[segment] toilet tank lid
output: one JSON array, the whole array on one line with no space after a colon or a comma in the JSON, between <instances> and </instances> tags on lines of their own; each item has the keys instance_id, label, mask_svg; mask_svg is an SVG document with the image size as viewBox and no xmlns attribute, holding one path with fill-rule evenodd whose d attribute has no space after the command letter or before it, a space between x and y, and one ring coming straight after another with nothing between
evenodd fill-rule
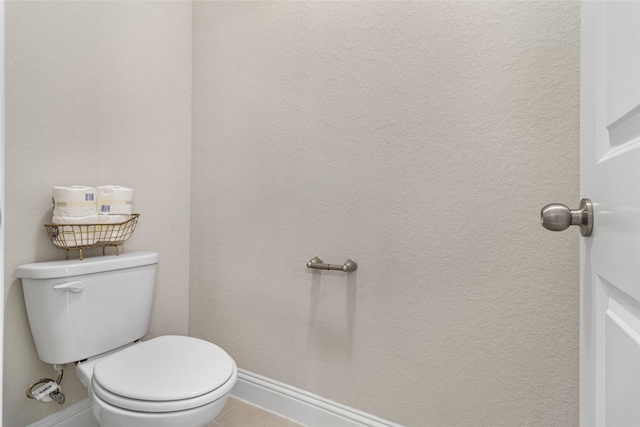
<instances>
[{"instance_id":1,"label":"toilet tank lid","mask_svg":"<svg viewBox=\"0 0 640 427\"><path fill-rule=\"evenodd\" d=\"M39 262L21 265L16 269L16 276L20 278L37 279L45 279L70 277L143 266L148 265L157 264L158 260L158 254L154 252L132 252L118 255L90 257L90 258L56 261Z\"/></svg>"}]
</instances>

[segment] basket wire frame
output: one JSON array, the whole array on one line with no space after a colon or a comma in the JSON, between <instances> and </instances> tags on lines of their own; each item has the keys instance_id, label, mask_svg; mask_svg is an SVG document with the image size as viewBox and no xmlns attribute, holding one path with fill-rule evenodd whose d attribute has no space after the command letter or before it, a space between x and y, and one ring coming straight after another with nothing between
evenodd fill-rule
<instances>
[{"instance_id":1,"label":"basket wire frame","mask_svg":"<svg viewBox=\"0 0 640 427\"><path fill-rule=\"evenodd\" d=\"M128 240L135 229L140 215L133 213L130 219L122 223L106 224L45 224L44 226L53 245L57 248L66 250L65 259L69 259L69 250L78 250L80 260L83 259L82 249L101 248L104 256L106 247L115 247L117 256L120 252L120 246Z\"/></svg>"}]
</instances>

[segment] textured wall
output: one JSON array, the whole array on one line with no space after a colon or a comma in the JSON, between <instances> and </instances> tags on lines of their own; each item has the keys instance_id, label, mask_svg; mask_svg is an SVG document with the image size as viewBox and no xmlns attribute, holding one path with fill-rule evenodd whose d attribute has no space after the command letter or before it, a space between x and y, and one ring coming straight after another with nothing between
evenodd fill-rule
<instances>
[{"instance_id":1,"label":"textured wall","mask_svg":"<svg viewBox=\"0 0 640 427\"><path fill-rule=\"evenodd\" d=\"M119 184L135 188L135 208L141 215L139 226L124 251L152 250L160 252L159 278L150 336L162 333L188 333L188 307L190 149L191 59L191 2L14 2L6 3L6 112L6 211L3 216L6 228L5 289L6 297L4 391L4 425L8 427L24 426L62 408L52 403L44 404L27 399L24 391L30 383L44 376L56 376L51 367L39 361L31 337L25 312L20 281L14 275L15 267L22 263L63 258L65 252L52 247L41 224L50 221L52 185L81 185ZM70 366L62 383L69 403L85 397L86 393Z\"/></svg>"},{"instance_id":2,"label":"textured wall","mask_svg":"<svg viewBox=\"0 0 640 427\"><path fill-rule=\"evenodd\" d=\"M550 201L578 202L579 3L565 2L194 2L192 211L191 236L190 334L214 341L227 349L242 367L397 422L412 425L578 425L578 232L552 234L539 227L539 209ZM309 271L304 264L316 254L335 264L355 257L361 266L355 274Z\"/></svg>"}]
</instances>

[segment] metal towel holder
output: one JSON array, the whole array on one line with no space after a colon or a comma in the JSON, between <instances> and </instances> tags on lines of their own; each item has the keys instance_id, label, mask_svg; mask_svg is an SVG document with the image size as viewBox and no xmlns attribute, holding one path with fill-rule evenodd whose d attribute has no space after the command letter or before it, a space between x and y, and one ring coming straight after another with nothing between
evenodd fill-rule
<instances>
[{"instance_id":1,"label":"metal towel holder","mask_svg":"<svg viewBox=\"0 0 640 427\"><path fill-rule=\"evenodd\" d=\"M357 262L352 259L348 259L343 265L331 264L325 264L322 259L318 256L313 258L306 264L307 268L327 270L337 270L342 271L347 273L352 272L357 270L358 266Z\"/></svg>"}]
</instances>

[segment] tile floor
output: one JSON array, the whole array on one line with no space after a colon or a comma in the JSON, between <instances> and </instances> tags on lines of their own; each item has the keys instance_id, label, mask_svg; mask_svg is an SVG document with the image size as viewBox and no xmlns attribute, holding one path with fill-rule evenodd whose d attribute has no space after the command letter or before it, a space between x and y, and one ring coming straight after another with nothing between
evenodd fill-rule
<instances>
[{"instance_id":1,"label":"tile floor","mask_svg":"<svg viewBox=\"0 0 640 427\"><path fill-rule=\"evenodd\" d=\"M240 400L233 397L229 397L228 401L218 417L209 427L302 427L302 425L281 417L273 413L269 412Z\"/></svg>"}]
</instances>

